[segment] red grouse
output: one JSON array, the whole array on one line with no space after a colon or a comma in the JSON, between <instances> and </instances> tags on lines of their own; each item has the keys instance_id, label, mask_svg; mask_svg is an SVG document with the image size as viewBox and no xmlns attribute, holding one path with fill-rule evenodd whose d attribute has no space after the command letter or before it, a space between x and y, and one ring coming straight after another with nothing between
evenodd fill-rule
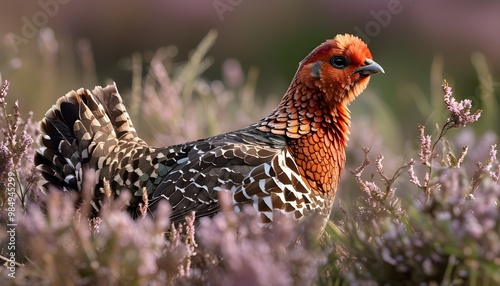
<instances>
[{"instance_id":1,"label":"red grouse","mask_svg":"<svg viewBox=\"0 0 500 286\"><path fill-rule=\"evenodd\" d=\"M319 213L326 223L332 208L342 169L346 160L345 151L350 121L348 106L367 86L371 74L385 71L372 58L366 44L356 37L347 34L338 36L319 45L300 63L297 71L279 106L266 117L256 123L242 129L208 138L168 147L152 147L139 138L118 92L115 86L97 87L92 91L81 89L67 93L47 112L40 125L41 131L35 162L43 177L42 188L46 189L50 186L66 191L80 192L85 171L93 168L96 172L96 185L93 192L93 206L97 209L104 195L99 190L103 185L103 179L107 179L116 195L125 188L133 192L128 211L136 217L143 190L147 191L150 211L154 211L159 201L166 200L172 207L171 218L173 222L181 221L194 210L197 218L214 215L219 209L218 193L224 190L231 193L235 211L239 213L244 205L250 204L259 212L264 226L273 223L273 212L279 211L298 219L311 213Z\"/></svg>"}]
</instances>

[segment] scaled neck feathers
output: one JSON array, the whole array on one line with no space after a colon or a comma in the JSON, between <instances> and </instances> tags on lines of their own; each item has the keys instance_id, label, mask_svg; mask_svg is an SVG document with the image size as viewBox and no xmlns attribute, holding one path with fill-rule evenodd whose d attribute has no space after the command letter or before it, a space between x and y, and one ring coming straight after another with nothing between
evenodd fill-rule
<instances>
[{"instance_id":1,"label":"scaled neck feathers","mask_svg":"<svg viewBox=\"0 0 500 286\"><path fill-rule=\"evenodd\" d=\"M303 136L316 132L321 129L332 130L337 144L345 147L347 143L348 128L350 125L350 113L345 102L327 103L322 91L315 87L301 83L295 79L290 86L278 107L268 116L261 120L258 124L257 128L262 131L280 135L284 135L290 139L297 139Z\"/></svg>"}]
</instances>

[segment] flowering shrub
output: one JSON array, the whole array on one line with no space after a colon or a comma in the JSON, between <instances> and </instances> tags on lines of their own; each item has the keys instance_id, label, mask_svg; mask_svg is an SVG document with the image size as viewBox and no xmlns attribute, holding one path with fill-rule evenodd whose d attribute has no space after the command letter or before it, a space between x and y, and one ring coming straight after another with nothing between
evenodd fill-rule
<instances>
[{"instance_id":1,"label":"flowering shrub","mask_svg":"<svg viewBox=\"0 0 500 286\"><path fill-rule=\"evenodd\" d=\"M335 217L321 236L310 232L314 227L314 218L304 220L297 226L286 217L279 218L277 224L270 230L257 227L258 218L252 207L237 215L231 211L229 200L221 195L222 211L214 217L195 222L192 215L182 225L170 225L168 204L160 207L154 218L147 216L134 220L121 210L128 197L127 191L117 199L106 203L98 219L88 220L88 204L76 209L74 196L52 192L44 196L35 189L36 176L33 167L33 140L37 135L37 128L30 115L22 117L16 102L10 113L6 101L9 84L4 82L0 96L0 210L0 257L7 266L0 268L0 285L196 285L200 284L215 285L317 285L384 284L390 285L469 284L500 284L500 169L497 156L497 136L489 132L478 140L468 129L449 137L448 130L472 124L480 118L481 111L471 111L472 102L468 100L457 101L447 83L443 84L444 102L451 115L434 136L428 134L424 126L418 126L419 146L414 160L405 154L399 164L394 164L396 154L387 154L380 142L369 148L349 150L358 154L361 164L342 177L344 181L355 181L358 191L344 187L339 191L360 194L351 202L342 200L336 209ZM200 45L185 65L175 68L170 48L158 50L152 58L145 78L136 80L129 98L131 103L130 110L137 128L156 145L167 145L202 137L232 128L229 123L241 126L260 116L259 111L272 109L275 102L265 102L266 108L257 108L252 85L255 80L251 70L247 77L235 59L224 63L223 81L207 81L199 76L210 62L204 56L216 35L210 34ZM16 232L15 237L15 279L11 274L9 259L8 210L9 198L6 186L10 177L15 179ZM91 180L87 177L83 193L85 202ZM41 207L38 196L44 200L46 208ZM362 129L351 132L364 134Z\"/></svg>"}]
</instances>

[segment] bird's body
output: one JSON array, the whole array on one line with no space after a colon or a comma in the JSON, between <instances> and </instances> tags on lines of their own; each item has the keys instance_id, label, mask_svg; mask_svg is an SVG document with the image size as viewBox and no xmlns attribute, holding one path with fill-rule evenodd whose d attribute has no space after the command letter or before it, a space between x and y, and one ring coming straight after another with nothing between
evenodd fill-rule
<instances>
[{"instance_id":1,"label":"bird's body","mask_svg":"<svg viewBox=\"0 0 500 286\"><path fill-rule=\"evenodd\" d=\"M349 112L346 106L366 88L370 74L383 71L381 67L372 60L369 50L359 38L349 35L340 35L316 48L300 63L299 68L289 88L278 107L268 116L256 123L239 130L192 142L160 148L148 146L137 134L115 86L97 87L91 92L83 89L71 92L59 99L42 120L36 163L44 178L43 187L53 186L68 191L80 191L84 172L89 169L96 169L96 187L93 193L96 208L104 195L98 191L103 185L103 179L109 180L112 191L118 192L125 188L135 193L130 202L129 210L134 216L142 199L142 190L147 191L149 211L153 211L160 200L168 200L172 207L171 221L180 221L193 210L197 217L210 216L219 211L218 192L226 191L231 193L235 210L239 213L244 205L251 204L260 213L263 226L273 222L273 212L280 211L298 219L311 212L319 213L326 220L330 214L344 163L349 123Z\"/></svg>"}]
</instances>

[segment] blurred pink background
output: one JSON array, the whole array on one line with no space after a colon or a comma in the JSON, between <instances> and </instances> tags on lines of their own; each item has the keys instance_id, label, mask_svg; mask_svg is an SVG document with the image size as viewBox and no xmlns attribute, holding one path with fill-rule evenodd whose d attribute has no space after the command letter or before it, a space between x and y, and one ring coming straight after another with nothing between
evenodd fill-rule
<instances>
[{"instance_id":1,"label":"blurred pink background","mask_svg":"<svg viewBox=\"0 0 500 286\"><path fill-rule=\"evenodd\" d=\"M22 109L35 111L35 118L39 118L55 99L69 90L83 86L90 88L112 78L123 91L131 87L131 72L124 67L134 52L153 51L160 47L174 45L178 47L177 61L185 61L189 53L211 29L217 30L219 37L208 55L214 58L214 64L203 75L210 79L221 78L221 66L225 59L234 58L240 61L245 72L252 66L260 69L256 90L259 96L281 96L286 89L300 61L314 46L338 33L366 33L374 59L384 67L386 74L372 79L370 89L401 116L417 116L411 97L416 91L430 96L432 90L439 89L440 82L431 82L432 72L439 73L441 59L443 77L453 84L458 98L477 98L479 82L471 57L476 51L483 54L497 89L500 69L500 1L358 1L259 1L237 0L195 1L106 1L41 0L35 1L4 1L0 23L0 35L3 40L0 50L0 71L2 78L11 81L11 95L20 98ZM53 30L57 45L46 49L66 50L65 56L58 55L51 63L33 64L40 59L41 30L37 27L31 39L27 22ZM77 57L82 50L90 47L96 62ZM50 86L43 79L50 73L57 75L59 82ZM95 69L94 75L85 71ZM434 61L435 69L430 72Z\"/></svg>"}]
</instances>

